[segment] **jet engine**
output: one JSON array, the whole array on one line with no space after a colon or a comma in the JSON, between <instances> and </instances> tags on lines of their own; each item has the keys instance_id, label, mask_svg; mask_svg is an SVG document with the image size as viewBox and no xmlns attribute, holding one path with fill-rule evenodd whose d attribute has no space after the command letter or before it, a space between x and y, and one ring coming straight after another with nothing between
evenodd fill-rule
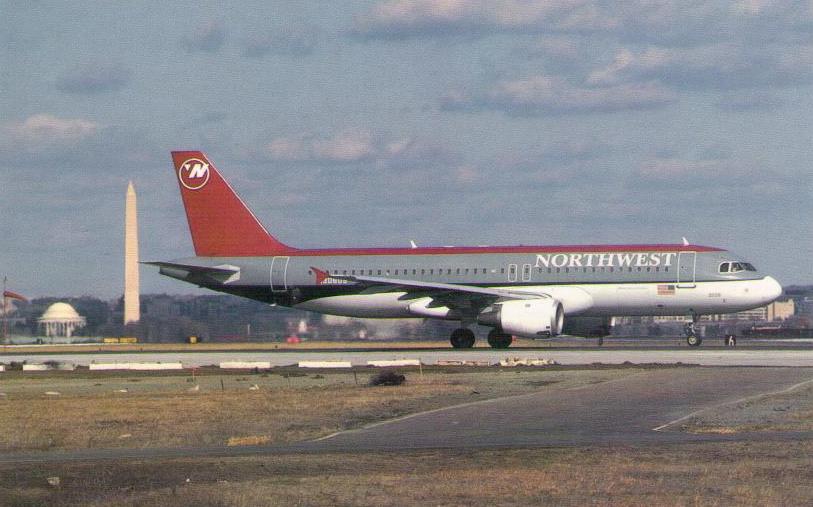
<instances>
[{"instance_id":1,"label":"jet engine","mask_svg":"<svg viewBox=\"0 0 813 507\"><path fill-rule=\"evenodd\" d=\"M582 337L593 337L597 338L607 336L611 333L612 321L612 317L569 317L563 328L562 333L568 335Z\"/></svg>"},{"instance_id":2,"label":"jet engine","mask_svg":"<svg viewBox=\"0 0 813 507\"><path fill-rule=\"evenodd\" d=\"M564 321L564 314L562 305L558 300L551 298L538 298L540 299L512 300L493 304L482 311L477 318L478 324L501 329L503 333L526 337L555 336L562 332Z\"/></svg>"}]
</instances>

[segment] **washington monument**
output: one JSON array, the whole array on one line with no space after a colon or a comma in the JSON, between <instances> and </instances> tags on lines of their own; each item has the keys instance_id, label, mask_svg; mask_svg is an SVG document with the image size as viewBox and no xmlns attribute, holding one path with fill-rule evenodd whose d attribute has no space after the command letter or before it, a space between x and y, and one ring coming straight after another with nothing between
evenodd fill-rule
<instances>
[{"instance_id":1,"label":"washington monument","mask_svg":"<svg viewBox=\"0 0 813 507\"><path fill-rule=\"evenodd\" d=\"M136 195L133 184L129 182L126 195L125 218L125 275L124 298L124 316L123 320L125 325L131 322L138 322L140 318L139 283L139 266L137 218L137 210Z\"/></svg>"}]
</instances>

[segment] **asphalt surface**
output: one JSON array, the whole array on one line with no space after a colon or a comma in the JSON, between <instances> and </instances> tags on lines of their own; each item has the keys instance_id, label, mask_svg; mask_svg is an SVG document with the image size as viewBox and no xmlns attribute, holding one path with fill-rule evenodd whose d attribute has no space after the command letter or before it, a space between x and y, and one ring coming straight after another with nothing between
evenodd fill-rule
<instances>
[{"instance_id":1,"label":"asphalt surface","mask_svg":"<svg viewBox=\"0 0 813 507\"><path fill-rule=\"evenodd\" d=\"M295 453L349 452L385 452L431 448L462 449L485 448L516 448L687 442L708 440L787 439L812 438L813 432L716 435L697 435L679 431L679 421L688 415L755 396L782 391L801 383L813 382L813 368L682 368L654 369L607 382L571 389L543 389L536 393L465 404L413 415L326 437L318 440L288 445L154 449L117 449L0 455L0 463L35 463L121 459L146 459L211 456L234 456Z\"/></svg>"},{"instance_id":2,"label":"asphalt surface","mask_svg":"<svg viewBox=\"0 0 813 507\"><path fill-rule=\"evenodd\" d=\"M439 361L460 360L497 362L508 357L534 357L551 359L563 365L616 364L630 363L639 364L692 364L708 366L782 366L813 367L813 347L797 348L725 348L721 347L679 348L596 348L582 349L570 348L510 349L505 350L483 349L460 350L448 349L411 349L371 351L324 351L314 350L292 351L168 352L146 352L116 353L112 352L21 354L0 354L0 363L20 362L37 363L56 361L86 366L92 363L133 362L180 362L186 367L197 367L215 365L227 361L269 361L272 366L296 365L300 361L349 361L354 365L361 366L372 360L419 359L425 364L435 364Z\"/></svg>"},{"instance_id":3,"label":"asphalt surface","mask_svg":"<svg viewBox=\"0 0 813 507\"><path fill-rule=\"evenodd\" d=\"M801 368L682 368L651 370L616 380L569 390L547 390L537 393L486 401L419 414L357 430L340 433L317 442L320 449L348 450L384 450L396 448L470 447L526 447L579 445L609 443L641 443L691 440L707 438L678 431L677 425L655 430L692 413L756 395L780 391L790 386L813 379L813 369Z\"/></svg>"}]
</instances>

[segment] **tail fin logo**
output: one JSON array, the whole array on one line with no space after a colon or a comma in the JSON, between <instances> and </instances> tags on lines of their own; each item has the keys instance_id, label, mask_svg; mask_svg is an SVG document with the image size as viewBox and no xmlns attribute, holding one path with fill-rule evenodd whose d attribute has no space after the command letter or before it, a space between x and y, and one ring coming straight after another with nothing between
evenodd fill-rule
<instances>
[{"instance_id":1,"label":"tail fin logo","mask_svg":"<svg viewBox=\"0 0 813 507\"><path fill-rule=\"evenodd\" d=\"M206 185L209 180L210 172L208 163L196 158L192 158L185 161L181 164L178 170L178 176L179 180L184 187L190 190L197 190Z\"/></svg>"}]
</instances>

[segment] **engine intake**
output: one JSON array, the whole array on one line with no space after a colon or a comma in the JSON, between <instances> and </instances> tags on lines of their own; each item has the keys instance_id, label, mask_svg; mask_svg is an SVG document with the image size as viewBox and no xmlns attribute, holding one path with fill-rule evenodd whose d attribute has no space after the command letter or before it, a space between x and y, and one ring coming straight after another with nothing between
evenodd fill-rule
<instances>
[{"instance_id":1,"label":"engine intake","mask_svg":"<svg viewBox=\"0 0 813 507\"><path fill-rule=\"evenodd\" d=\"M477 320L479 324L501 329L505 333L526 337L536 338L542 336L556 336L560 334L564 325L564 312L560 302L552 298L538 298L540 299L517 300L506 301L501 303L496 303L483 310L478 316Z\"/></svg>"}]
</instances>

